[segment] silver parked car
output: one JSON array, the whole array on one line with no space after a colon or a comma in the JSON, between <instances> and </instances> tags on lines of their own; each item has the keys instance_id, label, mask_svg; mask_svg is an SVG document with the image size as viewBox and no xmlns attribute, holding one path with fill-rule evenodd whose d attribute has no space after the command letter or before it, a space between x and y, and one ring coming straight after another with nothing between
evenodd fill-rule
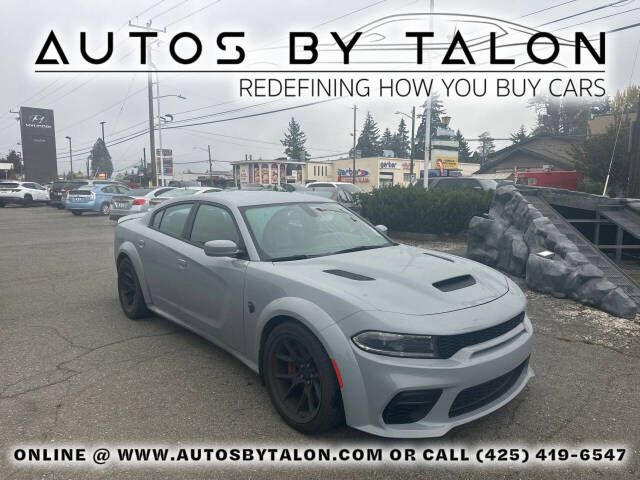
<instances>
[{"instance_id":1,"label":"silver parked car","mask_svg":"<svg viewBox=\"0 0 640 480\"><path fill-rule=\"evenodd\" d=\"M275 408L289 425L302 432L313 433L331 429L342 422L369 433L389 437L431 437L443 435L453 427L487 415L515 398L533 375L529 362L532 346L532 326L525 312L525 297L517 285L501 273L473 261L443 253L395 243L386 236L384 226L375 227L337 203L314 195L240 191L182 197L168 200L151 212L121 218L115 230L115 249L119 297L124 313L133 320L155 312L201 335L231 353L263 378Z\"/></svg>"},{"instance_id":2,"label":"silver parked car","mask_svg":"<svg viewBox=\"0 0 640 480\"><path fill-rule=\"evenodd\" d=\"M109 219L116 220L124 216L137 213L146 212L149 208L151 200L164 194L175 188L173 187L161 187L157 188L140 188L131 190L125 195L115 196L111 198L110 213Z\"/></svg>"},{"instance_id":3,"label":"silver parked car","mask_svg":"<svg viewBox=\"0 0 640 480\"><path fill-rule=\"evenodd\" d=\"M150 208L154 208L168 199L184 196L195 195L199 195L205 193L210 193L219 192L223 190L216 187L197 187L184 187L174 188L169 191L150 200Z\"/></svg>"}]
</instances>

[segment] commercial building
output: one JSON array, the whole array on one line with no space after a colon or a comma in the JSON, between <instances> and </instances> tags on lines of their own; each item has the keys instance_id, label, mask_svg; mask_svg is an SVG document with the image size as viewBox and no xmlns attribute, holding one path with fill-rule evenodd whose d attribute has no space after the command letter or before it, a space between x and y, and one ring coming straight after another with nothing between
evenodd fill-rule
<instances>
[{"instance_id":1,"label":"commercial building","mask_svg":"<svg viewBox=\"0 0 640 480\"><path fill-rule=\"evenodd\" d=\"M284 183L304 183L333 181L344 182L353 182L353 158L344 158L336 160L319 162L302 162L283 160L246 160L233 163L234 179L242 185L258 183L266 185L272 185ZM356 159L356 175L355 182L362 190L367 191L383 186L400 185L410 185L410 160L390 157L367 157ZM419 178L424 166L424 160L414 160L414 177Z\"/></svg>"}]
</instances>

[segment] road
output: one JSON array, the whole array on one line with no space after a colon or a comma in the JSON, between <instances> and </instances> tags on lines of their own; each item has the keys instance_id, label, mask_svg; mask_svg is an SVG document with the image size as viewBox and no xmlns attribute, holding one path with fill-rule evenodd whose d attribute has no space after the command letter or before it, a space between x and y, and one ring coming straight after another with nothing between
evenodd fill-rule
<instances>
[{"instance_id":1,"label":"road","mask_svg":"<svg viewBox=\"0 0 640 480\"><path fill-rule=\"evenodd\" d=\"M512 478L638 478L640 474L640 321L618 319L568 300L560 300L527 291L529 311L535 330L533 366L537 376L514 402L485 418L452 431L442 439L413 442L417 447L448 445L581 445L585 444L624 445L629 449L624 466L564 466L535 469L510 468L473 470L448 467L333 467L330 473L318 467L188 467L111 467L107 470L17 466L8 460L12 446L31 444L72 445L160 444L170 446L199 444L214 445L260 444L394 446L400 442L378 439L346 427L313 439L291 430L278 418L259 379L236 359L193 334L158 317L131 322L121 312L117 297L113 253L113 222L96 215L73 216L68 212L44 206L31 208L0 208L0 462L0 478L209 478L227 476L238 478L302 476L309 478L337 477L400 478L493 478L497 475ZM458 242L433 242L434 248L459 252L463 246Z\"/></svg>"}]
</instances>

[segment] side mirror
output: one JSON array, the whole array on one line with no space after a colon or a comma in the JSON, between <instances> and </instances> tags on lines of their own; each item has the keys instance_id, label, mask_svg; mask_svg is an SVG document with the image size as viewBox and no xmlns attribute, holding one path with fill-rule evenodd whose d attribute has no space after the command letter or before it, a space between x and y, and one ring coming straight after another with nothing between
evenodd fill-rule
<instances>
[{"instance_id":1,"label":"side mirror","mask_svg":"<svg viewBox=\"0 0 640 480\"><path fill-rule=\"evenodd\" d=\"M240 250L235 242L228 240L212 240L204 243L204 251L205 255L212 257L233 257L237 256L240 252Z\"/></svg>"},{"instance_id":2,"label":"side mirror","mask_svg":"<svg viewBox=\"0 0 640 480\"><path fill-rule=\"evenodd\" d=\"M384 225L377 225L376 224L375 229L382 233L386 235L388 232L388 228Z\"/></svg>"}]
</instances>

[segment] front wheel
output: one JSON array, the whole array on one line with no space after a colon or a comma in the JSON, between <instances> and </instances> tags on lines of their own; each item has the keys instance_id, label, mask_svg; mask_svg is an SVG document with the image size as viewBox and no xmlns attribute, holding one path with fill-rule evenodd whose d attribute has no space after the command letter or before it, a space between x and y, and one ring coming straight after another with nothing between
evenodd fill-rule
<instances>
[{"instance_id":1,"label":"front wheel","mask_svg":"<svg viewBox=\"0 0 640 480\"><path fill-rule=\"evenodd\" d=\"M110 211L110 205L108 202L104 202L101 206L100 209L100 213L104 216L105 216L109 215Z\"/></svg>"},{"instance_id":2,"label":"front wheel","mask_svg":"<svg viewBox=\"0 0 640 480\"><path fill-rule=\"evenodd\" d=\"M33 199L31 195L30 194L26 194L24 197L24 205L25 207L29 207L32 205Z\"/></svg>"},{"instance_id":3,"label":"front wheel","mask_svg":"<svg viewBox=\"0 0 640 480\"><path fill-rule=\"evenodd\" d=\"M263 369L265 382L272 402L284 421L298 431L311 434L329 430L344 422L344 415L339 385L331 362L322 345L310 331L295 322L287 322L279 325L269 334L263 352Z\"/></svg>"}]
</instances>

